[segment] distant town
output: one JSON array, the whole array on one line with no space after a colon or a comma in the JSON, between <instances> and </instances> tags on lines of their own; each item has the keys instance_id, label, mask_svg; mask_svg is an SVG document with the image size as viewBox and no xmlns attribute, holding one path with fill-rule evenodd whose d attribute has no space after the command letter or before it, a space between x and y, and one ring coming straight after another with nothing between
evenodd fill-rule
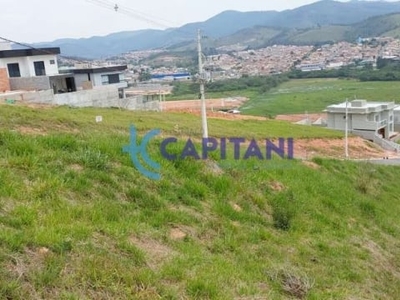
<instances>
[{"instance_id":1,"label":"distant town","mask_svg":"<svg viewBox=\"0 0 400 300\"><path fill-rule=\"evenodd\" d=\"M360 38L353 43L343 42L318 46L308 46L276 45L259 49L244 49L239 45L234 45L217 48L219 54L207 56L205 67L210 79L215 80L221 79L238 78L244 76L261 76L279 74L295 69L305 71L337 69L347 66L353 66L361 68L367 65L375 67L378 57L395 60L400 59L400 40L389 37L373 37L371 38ZM189 80L193 75L189 67L182 67L182 57L165 50L149 50L147 51L136 51L123 54L116 57L100 60L95 60L90 63L96 65L128 65L127 77L134 81L142 81L139 75L145 72L150 75L145 81L160 82L167 82L177 80ZM74 65L77 60L61 58L61 65ZM196 62L192 59L191 63L195 66Z\"/></svg>"}]
</instances>

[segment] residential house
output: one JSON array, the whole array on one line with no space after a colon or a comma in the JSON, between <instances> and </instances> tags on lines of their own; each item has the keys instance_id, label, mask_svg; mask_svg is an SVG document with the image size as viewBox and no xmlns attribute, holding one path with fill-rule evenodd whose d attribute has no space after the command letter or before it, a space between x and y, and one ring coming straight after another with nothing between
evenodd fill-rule
<instances>
[{"instance_id":1,"label":"residential house","mask_svg":"<svg viewBox=\"0 0 400 300\"><path fill-rule=\"evenodd\" d=\"M76 85L78 89L82 88L84 89L107 85L115 85L119 88L127 88L127 83L125 80L124 72L127 70L127 65L111 66L93 66L89 64L78 64L73 68L67 69L62 72L68 72L73 74L75 79Z\"/></svg>"},{"instance_id":2,"label":"residential house","mask_svg":"<svg viewBox=\"0 0 400 300\"><path fill-rule=\"evenodd\" d=\"M12 101L22 101L30 103L35 103L57 105L67 105L73 107L117 107L129 109L151 109L158 110L159 100L141 104L137 98L126 100L125 90L128 86L124 74L127 69L127 65L119 66L96 66L79 64L74 68L63 68L60 72L57 61L57 55L61 53L59 48L21 49L13 50L0 44L0 99L6 99Z\"/></svg>"},{"instance_id":3,"label":"residential house","mask_svg":"<svg viewBox=\"0 0 400 300\"><path fill-rule=\"evenodd\" d=\"M400 132L400 105L394 108L394 128L396 132Z\"/></svg>"},{"instance_id":4,"label":"residential house","mask_svg":"<svg viewBox=\"0 0 400 300\"><path fill-rule=\"evenodd\" d=\"M346 109L348 114L347 122L349 131L355 133L359 134L366 138L373 139L375 135L378 135L385 139L388 139L395 134L394 125L394 110L397 105L393 102L368 102L365 100L354 100L350 102L345 102L340 104L328 106L325 111L327 114L327 127L332 129L345 130L346 126Z\"/></svg>"},{"instance_id":5,"label":"residential house","mask_svg":"<svg viewBox=\"0 0 400 300\"><path fill-rule=\"evenodd\" d=\"M57 61L57 55L60 54L60 48L53 48L25 49L20 49L14 50L10 49L4 50L0 50L0 81L4 82L4 75L6 70L10 90L23 90L27 91L34 90L46 90L53 89L56 94L58 90L75 91L74 79L69 74L61 75L59 74ZM3 83L3 89L8 85Z\"/></svg>"}]
</instances>

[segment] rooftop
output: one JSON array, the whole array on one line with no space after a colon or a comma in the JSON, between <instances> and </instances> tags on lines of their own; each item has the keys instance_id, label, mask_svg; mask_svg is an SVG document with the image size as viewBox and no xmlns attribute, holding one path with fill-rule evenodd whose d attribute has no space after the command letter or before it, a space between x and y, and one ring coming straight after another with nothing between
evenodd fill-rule
<instances>
[{"instance_id":1,"label":"rooftop","mask_svg":"<svg viewBox=\"0 0 400 300\"><path fill-rule=\"evenodd\" d=\"M394 102L372 102L374 101L369 102L366 100L361 99L357 99L350 102L345 102L338 104L331 105L327 107L326 111L331 112L343 112L347 109L346 108L351 112L364 112L362 113L370 112L383 111L381 110L393 109L397 107Z\"/></svg>"},{"instance_id":2,"label":"rooftop","mask_svg":"<svg viewBox=\"0 0 400 300\"><path fill-rule=\"evenodd\" d=\"M117 66L106 66L96 67L78 68L74 68L64 69L60 72L70 72L76 74L83 74L92 73L92 74L96 73L115 72L119 72L127 70L127 65L119 65Z\"/></svg>"},{"instance_id":3,"label":"rooftop","mask_svg":"<svg viewBox=\"0 0 400 300\"><path fill-rule=\"evenodd\" d=\"M0 58L4 58L23 57L29 56L48 55L56 55L60 54L60 48L56 47L51 47L53 48L44 48L30 49L26 49L6 50L0 51Z\"/></svg>"}]
</instances>

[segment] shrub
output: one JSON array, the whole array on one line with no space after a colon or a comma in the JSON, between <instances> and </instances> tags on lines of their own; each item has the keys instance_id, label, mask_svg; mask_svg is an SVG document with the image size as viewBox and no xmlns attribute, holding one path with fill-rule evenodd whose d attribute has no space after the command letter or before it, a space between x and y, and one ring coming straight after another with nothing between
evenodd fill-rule
<instances>
[{"instance_id":1,"label":"shrub","mask_svg":"<svg viewBox=\"0 0 400 300\"><path fill-rule=\"evenodd\" d=\"M275 228L286 231L290 229L292 220L295 215L296 210L295 207L295 202L293 193L290 191L282 192L275 196L272 202L272 210L273 224Z\"/></svg>"},{"instance_id":2,"label":"shrub","mask_svg":"<svg viewBox=\"0 0 400 300\"><path fill-rule=\"evenodd\" d=\"M314 285L314 280L309 277L305 274L303 274L295 270L283 268L276 271L269 275L272 281L278 282L281 286L283 291L289 295L298 299L304 299L308 294Z\"/></svg>"}]
</instances>

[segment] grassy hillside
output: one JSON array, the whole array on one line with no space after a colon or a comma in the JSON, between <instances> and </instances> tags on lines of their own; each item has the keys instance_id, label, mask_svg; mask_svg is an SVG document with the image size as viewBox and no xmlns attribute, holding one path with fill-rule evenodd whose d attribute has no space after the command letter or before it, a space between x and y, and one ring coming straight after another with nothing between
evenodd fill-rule
<instances>
[{"instance_id":1,"label":"grassy hillside","mask_svg":"<svg viewBox=\"0 0 400 300\"><path fill-rule=\"evenodd\" d=\"M200 138L198 118L183 114L134 113L115 110L54 108L46 109L0 106L0 299L305 299L396 299L400 292L400 237L398 191L399 168L320 159L308 164L277 159L263 163L252 161L203 162L188 160L169 162L162 160L157 150L158 139L150 143L150 155L162 164L162 180L153 181L141 176L134 168L128 155L120 150L129 142L128 127L133 122L141 135L155 126L163 130L163 136ZM274 121L262 122L249 121L237 122L210 120L210 134L220 136L272 137L289 135L298 138L305 134L303 127ZM333 132L309 127L308 136L329 136ZM103 115L103 123L95 124L96 115Z\"/></svg>"},{"instance_id":2,"label":"grassy hillside","mask_svg":"<svg viewBox=\"0 0 400 300\"><path fill-rule=\"evenodd\" d=\"M400 86L391 82L361 82L353 80L342 79L303 79L299 80L292 80L283 84L267 93L262 95L256 95L249 100L241 109L242 113L263 116L269 115L310 112L320 112L325 109L327 105L344 102L347 97L350 100L356 98L365 99L369 101L394 101L400 104Z\"/></svg>"},{"instance_id":3,"label":"grassy hillside","mask_svg":"<svg viewBox=\"0 0 400 300\"><path fill-rule=\"evenodd\" d=\"M310 45L334 42L343 41L354 42L359 36L364 37L386 36L399 37L400 19L400 13L391 14L369 18L363 21L350 25L314 25L307 28L266 27L258 26L241 30L231 35L214 40L208 38L206 46L211 47L215 47L238 44L252 48L257 48L270 46L276 44ZM175 47L176 49L183 50L195 49L196 45L193 41L192 43L183 46Z\"/></svg>"},{"instance_id":4,"label":"grassy hillside","mask_svg":"<svg viewBox=\"0 0 400 300\"><path fill-rule=\"evenodd\" d=\"M349 28L349 26L341 26L330 25L326 26L323 26L319 28L314 28L298 34L289 39L289 41L295 44L307 44L312 45L317 43L328 42L335 42L342 41L345 33Z\"/></svg>"},{"instance_id":5,"label":"grassy hillside","mask_svg":"<svg viewBox=\"0 0 400 300\"><path fill-rule=\"evenodd\" d=\"M256 26L258 27L244 29L233 34L227 37L219 38L221 39L216 40L216 45L219 46L230 45L237 44L246 45L252 48L256 48L258 47L267 41L273 38L282 31L279 29L266 27Z\"/></svg>"},{"instance_id":6,"label":"grassy hillside","mask_svg":"<svg viewBox=\"0 0 400 300\"><path fill-rule=\"evenodd\" d=\"M400 27L389 31L384 34L384 36L392 37L395 38L399 39L400 37Z\"/></svg>"},{"instance_id":7,"label":"grassy hillside","mask_svg":"<svg viewBox=\"0 0 400 300\"><path fill-rule=\"evenodd\" d=\"M391 36L389 32L396 30L400 28L400 13L393 13L395 14L384 15L386 16L373 17L352 26L351 30L346 33L346 38L350 40L354 40L359 36L365 37L386 36Z\"/></svg>"}]
</instances>

